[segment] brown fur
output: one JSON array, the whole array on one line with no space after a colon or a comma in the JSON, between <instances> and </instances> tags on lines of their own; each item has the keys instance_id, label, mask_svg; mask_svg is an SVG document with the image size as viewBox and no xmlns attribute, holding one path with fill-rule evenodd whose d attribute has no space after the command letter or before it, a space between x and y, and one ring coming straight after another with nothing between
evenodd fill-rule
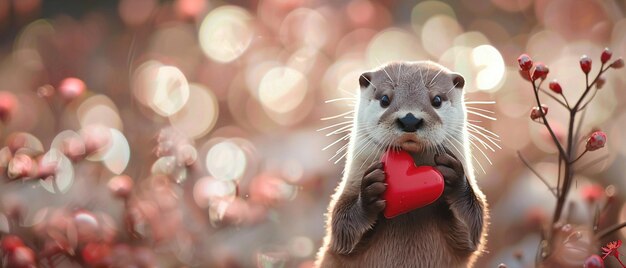
<instances>
[{"instance_id":1,"label":"brown fur","mask_svg":"<svg viewBox=\"0 0 626 268\"><path fill-rule=\"evenodd\" d=\"M344 177L330 203L327 225L327 235L318 254L317 266L324 267L471 267L482 249L486 234L487 207L483 195L475 184L470 163L459 161L460 151L456 155L449 150L423 150L412 154L417 165L434 165L444 176L446 186L442 198L430 205L391 219L384 218L381 212L386 204L379 197L386 187L379 154L371 158L354 154L357 145L355 140L351 140L351 151L348 155ZM439 128L441 120L429 102L434 94L442 94L445 101L452 101L453 106L463 109L462 96L463 78L438 65L427 62L388 64L382 69L364 74L361 79L362 94L370 94L373 101L379 100L384 93L395 99L378 121L393 120L393 112L401 108L411 107L421 110L421 115L428 120L426 128ZM351 138L360 137L358 127ZM448 94L456 86L458 91ZM443 74L437 75L440 70Z\"/></svg>"}]
</instances>

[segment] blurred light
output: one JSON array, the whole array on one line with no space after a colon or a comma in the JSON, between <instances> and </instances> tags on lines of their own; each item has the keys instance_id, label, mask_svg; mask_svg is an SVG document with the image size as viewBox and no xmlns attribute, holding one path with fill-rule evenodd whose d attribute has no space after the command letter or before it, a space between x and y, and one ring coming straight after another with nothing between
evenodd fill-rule
<instances>
[{"instance_id":1,"label":"blurred light","mask_svg":"<svg viewBox=\"0 0 626 268\"><path fill-rule=\"evenodd\" d=\"M67 100L71 100L81 95L86 89L86 84L81 80L77 78L73 77L69 77L62 80L60 83L58 90L62 97Z\"/></svg>"},{"instance_id":2,"label":"blurred light","mask_svg":"<svg viewBox=\"0 0 626 268\"><path fill-rule=\"evenodd\" d=\"M149 19L157 5L157 0L121 0L118 5L118 9L121 20L126 24L130 26L136 26L140 25L144 23Z\"/></svg>"},{"instance_id":3,"label":"blurred light","mask_svg":"<svg viewBox=\"0 0 626 268\"><path fill-rule=\"evenodd\" d=\"M168 176L174 173L175 170L177 166L176 165L176 157L174 156L165 156L158 158L153 164L151 168L151 173L154 174L159 174Z\"/></svg>"},{"instance_id":4,"label":"blurred light","mask_svg":"<svg viewBox=\"0 0 626 268\"><path fill-rule=\"evenodd\" d=\"M176 12L185 17L194 17L194 18L198 16L206 10L208 1L204 0L177 0L175 4Z\"/></svg>"},{"instance_id":5,"label":"blurred light","mask_svg":"<svg viewBox=\"0 0 626 268\"><path fill-rule=\"evenodd\" d=\"M505 66L503 58L497 49L490 45L482 45L472 49L472 58L476 67L479 71L475 79L476 87L480 90L490 90L495 89L500 86L504 76Z\"/></svg>"},{"instance_id":6,"label":"blurred light","mask_svg":"<svg viewBox=\"0 0 626 268\"><path fill-rule=\"evenodd\" d=\"M43 19L39 19L32 22L25 27L23 29L15 40L14 53L15 61L35 70L39 70L43 68L43 61L41 57L41 39L54 36L55 34L55 30L51 23Z\"/></svg>"},{"instance_id":7,"label":"blurred light","mask_svg":"<svg viewBox=\"0 0 626 268\"><path fill-rule=\"evenodd\" d=\"M123 128L121 119L118 114L118 110L113 101L104 95L95 95L82 102L76 111L77 116L80 123L81 127L85 127L89 125L101 125L110 128L114 128L120 130Z\"/></svg>"},{"instance_id":8,"label":"blurred light","mask_svg":"<svg viewBox=\"0 0 626 268\"><path fill-rule=\"evenodd\" d=\"M36 137L29 133L23 132L14 132L7 137L5 144L14 152L21 148L27 148L34 151L39 152L44 152L44 148L42 143Z\"/></svg>"},{"instance_id":9,"label":"blurred light","mask_svg":"<svg viewBox=\"0 0 626 268\"><path fill-rule=\"evenodd\" d=\"M236 193L237 187L234 181L226 180L221 180L210 177L202 177L195 182L193 189L193 196L196 203L199 207L203 208L207 208L210 204L219 200L224 199L229 200L235 197Z\"/></svg>"},{"instance_id":10,"label":"blurred light","mask_svg":"<svg viewBox=\"0 0 626 268\"><path fill-rule=\"evenodd\" d=\"M302 178L304 174L304 171L301 163L294 159L287 159L284 164L283 162L282 169L282 174L288 182L293 183L298 183Z\"/></svg>"},{"instance_id":11,"label":"blurred light","mask_svg":"<svg viewBox=\"0 0 626 268\"><path fill-rule=\"evenodd\" d=\"M285 47L302 47L304 46L318 49L324 46L328 39L328 33L332 30L329 26L327 21L322 14L314 10L307 8L299 8L290 12L283 20L278 36Z\"/></svg>"},{"instance_id":12,"label":"blurred light","mask_svg":"<svg viewBox=\"0 0 626 268\"><path fill-rule=\"evenodd\" d=\"M294 52L289 58L286 65L299 71L303 73L307 73L310 72L318 61L320 56L317 50L307 46L308 47L303 47Z\"/></svg>"},{"instance_id":13,"label":"blurred light","mask_svg":"<svg viewBox=\"0 0 626 268\"><path fill-rule=\"evenodd\" d=\"M436 15L427 20L422 29L421 38L424 49L431 55L438 58L447 50L452 47L454 39L464 31L455 19L445 15Z\"/></svg>"},{"instance_id":14,"label":"blurred light","mask_svg":"<svg viewBox=\"0 0 626 268\"><path fill-rule=\"evenodd\" d=\"M128 142L123 134L118 130L112 128L108 130L111 132L111 146L108 150L106 154L101 158L104 164L111 172L118 175L122 173L126 168L130 159L130 148Z\"/></svg>"},{"instance_id":15,"label":"blurred light","mask_svg":"<svg viewBox=\"0 0 626 268\"><path fill-rule=\"evenodd\" d=\"M217 121L219 114L219 109L217 99L211 90L199 84L191 84L189 87L189 99L186 104L181 110L169 117L169 120L172 126L188 137L194 139L200 138L209 132L213 127Z\"/></svg>"},{"instance_id":16,"label":"blurred light","mask_svg":"<svg viewBox=\"0 0 626 268\"><path fill-rule=\"evenodd\" d=\"M211 11L204 19L200 27L198 34L201 48L206 55L212 59L221 62L229 62L234 60L243 54L250 44L254 35L254 33L251 22L253 18L245 9L234 6L221 6Z\"/></svg>"},{"instance_id":17,"label":"blurred light","mask_svg":"<svg viewBox=\"0 0 626 268\"><path fill-rule=\"evenodd\" d=\"M171 66L163 66L158 69L155 79L156 87L154 90L151 100L151 106L156 113L165 116L169 116L179 111L187 103L189 96L189 88L187 80L182 72L178 68Z\"/></svg>"},{"instance_id":18,"label":"blurred light","mask_svg":"<svg viewBox=\"0 0 626 268\"><path fill-rule=\"evenodd\" d=\"M557 33L547 30L543 30L535 33L530 36L526 44L526 53L527 53L536 59L541 59L542 62L551 62L557 59L562 56L561 51L567 47L567 42Z\"/></svg>"},{"instance_id":19,"label":"blurred light","mask_svg":"<svg viewBox=\"0 0 626 268\"><path fill-rule=\"evenodd\" d=\"M10 225L8 219L4 214L0 213L0 231L7 234L10 233Z\"/></svg>"},{"instance_id":20,"label":"blurred light","mask_svg":"<svg viewBox=\"0 0 626 268\"><path fill-rule=\"evenodd\" d=\"M233 142L229 141L223 141L213 146L208 152L205 161L206 166L211 175L218 179L225 180L237 180L241 178L245 171L247 166L247 161L246 156L243 150Z\"/></svg>"},{"instance_id":21,"label":"blurred light","mask_svg":"<svg viewBox=\"0 0 626 268\"><path fill-rule=\"evenodd\" d=\"M424 1L419 3L412 9L411 16L411 23L415 29L420 27L424 25L428 19L436 15L443 15L448 16L452 18L456 18L456 14L451 6L443 2L439 1Z\"/></svg>"},{"instance_id":22,"label":"blurred light","mask_svg":"<svg viewBox=\"0 0 626 268\"><path fill-rule=\"evenodd\" d=\"M299 258L305 258L309 256L313 253L314 248L314 244L312 240L308 237L304 236L297 236L292 238L289 242L289 250L292 255Z\"/></svg>"},{"instance_id":23,"label":"blurred light","mask_svg":"<svg viewBox=\"0 0 626 268\"><path fill-rule=\"evenodd\" d=\"M147 61L140 66L134 73L133 78L133 92L138 101L151 108L158 114L164 116L169 116L179 111L187 103L189 96L189 86L186 77L177 67L164 65L157 61Z\"/></svg>"},{"instance_id":24,"label":"blurred light","mask_svg":"<svg viewBox=\"0 0 626 268\"><path fill-rule=\"evenodd\" d=\"M296 187L287 183L280 178L271 174L265 173L257 176L250 182L250 198L256 203L266 205L272 205L289 200L291 200L296 197L297 191Z\"/></svg>"},{"instance_id":25,"label":"blurred light","mask_svg":"<svg viewBox=\"0 0 626 268\"><path fill-rule=\"evenodd\" d=\"M85 151L87 154L86 159L90 161L99 161L103 160L105 155L112 146L112 133L109 128L101 125L89 125L84 127L80 130L80 134L85 146Z\"/></svg>"},{"instance_id":26,"label":"blurred light","mask_svg":"<svg viewBox=\"0 0 626 268\"><path fill-rule=\"evenodd\" d=\"M482 33L480 32L472 31L470 32L466 32L459 35L455 37L453 42L454 46L475 47L482 45L486 45L490 44L489 39Z\"/></svg>"},{"instance_id":27,"label":"blurred light","mask_svg":"<svg viewBox=\"0 0 626 268\"><path fill-rule=\"evenodd\" d=\"M275 67L267 72L263 77L259 86L259 99L264 108L267 110L278 113L286 113L291 111L300 105L306 96L308 87L306 78L301 72L289 67Z\"/></svg>"},{"instance_id":28,"label":"blurred light","mask_svg":"<svg viewBox=\"0 0 626 268\"><path fill-rule=\"evenodd\" d=\"M515 1L507 0L491 0L492 3L496 6L508 12L519 12L523 11L529 7L533 2L533 0L513 0Z\"/></svg>"},{"instance_id":29,"label":"blurred light","mask_svg":"<svg viewBox=\"0 0 626 268\"><path fill-rule=\"evenodd\" d=\"M39 224L43 222L48 214L49 210L49 208L48 207L44 207L34 212L36 213L28 213L27 217L23 220L22 226L29 227L31 227Z\"/></svg>"},{"instance_id":30,"label":"blurred light","mask_svg":"<svg viewBox=\"0 0 626 268\"><path fill-rule=\"evenodd\" d=\"M50 149L42 158L40 161L41 165L45 166L50 165L54 165L56 170L55 175L39 181L42 187L46 190L51 193L63 193L67 192L73 183L74 179L74 170L71 161L62 153L56 149Z\"/></svg>"},{"instance_id":31,"label":"blurred light","mask_svg":"<svg viewBox=\"0 0 626 268\"><path fill-rule=\"evenodd\" d=\"M391 61L401 61L422 60L426 58L426 56L421 47L419 41L415 35L405 30L397 28L391 28L380 32L371 40L368 46L366 57L369 67L376 67ZM434 41L427 41L433 43ZM432 40L429 37L428 40Z\"/></svg>"}]
</instances>

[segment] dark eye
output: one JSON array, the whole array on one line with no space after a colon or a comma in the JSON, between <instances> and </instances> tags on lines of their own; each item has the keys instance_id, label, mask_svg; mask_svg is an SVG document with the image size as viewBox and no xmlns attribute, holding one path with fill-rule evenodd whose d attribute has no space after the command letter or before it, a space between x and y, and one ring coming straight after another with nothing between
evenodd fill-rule
<instances>
[{"instance_id":1,"label":"dark eye","mask_svg":"<svg viewBox=\"0 0 626 268\"><path fill-rule=\"evenodd\" d=\"M432 99L432 103L433 107L437 108L441 107L442 104L442 100L440 96L438 95L437 95Z\"/></svg>"},{"instance_id":2,"label":"dark eye","mask_svg":"<svg viewBox=\"0 0 626 268\"><path fill-rule=\"evenodd\" d=\"M381 107L385 108L389 106L390 104L390 99L387 95L383 95L380 100L380 103Z\"/></svg>"}]
</instances>

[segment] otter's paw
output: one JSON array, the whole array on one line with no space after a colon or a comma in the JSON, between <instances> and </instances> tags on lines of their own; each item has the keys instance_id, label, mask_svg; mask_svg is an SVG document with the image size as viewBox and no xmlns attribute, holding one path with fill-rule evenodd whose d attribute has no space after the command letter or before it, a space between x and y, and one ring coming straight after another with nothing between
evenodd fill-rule
<instances>
[{"instance_id":1,"label":"otter's paw","mask_svg":"<svg viewBox=\"0 0 626 268\"><path fill-rule=\"evenodd\" d=\"M367 215L374 217L378 215L385 207L386 203L384 199L382 199L382 195L386 189L385 176L386 176L383 170L383 163L373 163L365 172L361 182L361 186L360 201L363 208Z\"/></svg>"},{"instance_id":2,"label":"otter's paw","mask_svg":"<svg viewBox=\"0 0 626 268\"><path fill-rule=\"evenodd\" d=\"M435 168L443 175L445 184L445 188L444 193L459 190L463 190L467 185L467 181L465 177L463 165L450 151L446 150L446 154L439 154L435 156Z\"/></svg>"}]
</instances>

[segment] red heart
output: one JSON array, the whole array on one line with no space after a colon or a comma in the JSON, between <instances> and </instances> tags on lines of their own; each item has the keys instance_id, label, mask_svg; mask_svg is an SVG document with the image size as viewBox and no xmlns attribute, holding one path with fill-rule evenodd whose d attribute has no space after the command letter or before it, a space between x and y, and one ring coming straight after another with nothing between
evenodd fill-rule
<instances>
[{"instance_id":1,"label":"red heart","mask_svg":"<svg viewBox=\"0 0 626 268\"><path fill-rule=\"evenodd\" d=\"M391 218L403 214L415 209L423 207L434 202L442 195L444 188L444 182L443 177L440 172L431 166L415 166L414 161L410 154L404 151L389 151L382 155L382 160L386 177L387 188L383 195L384 200L386 200L386 206L384 210L384 217Z\"/></svg>"}]
</instances>

